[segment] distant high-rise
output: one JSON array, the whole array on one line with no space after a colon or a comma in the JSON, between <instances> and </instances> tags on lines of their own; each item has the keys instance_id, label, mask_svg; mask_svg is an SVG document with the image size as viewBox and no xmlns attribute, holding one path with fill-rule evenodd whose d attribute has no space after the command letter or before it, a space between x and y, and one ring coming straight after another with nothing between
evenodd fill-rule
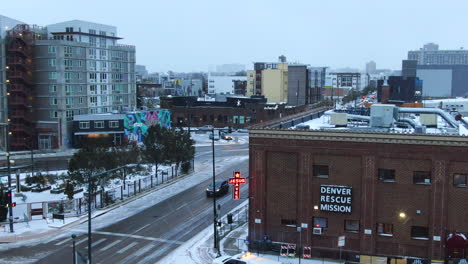
<instances>
[{"instance_id":1,"label":"distant high-rise","mask_svg":"<svg viewBox=\"0 0 468 264\"><path fill-rule=\"evenodd\" d=\"M373 61L369 61L371 62L366 63L366 73L368 74L372 74L376 72L376 63Z\"/></svg>"},{"instance_id":2,"label":"distant high-rise","mask_svg":"<svg viewBox=\"0 0 468 264\"><path fill-rule=\"evenodd\" d=\"M245 71L245 65L241 64L222 64L224 65L220 65L216 66L216 71L219 73L225 73L230 74L238 72Z\"/></svg>"},{"instance_id":3,"label":"distant high-rise","mask_svg":"<svg viewBox=\"0 0 468 264\"><path fill-rule=\"evenodd\" d=\"M458 50L439 50L438 44L429 43L419 50L415 51L408 51L408 60L416 60L418 63L418 65L468 65L468 51L461 48Z\"/></svg>"}]
</instances>

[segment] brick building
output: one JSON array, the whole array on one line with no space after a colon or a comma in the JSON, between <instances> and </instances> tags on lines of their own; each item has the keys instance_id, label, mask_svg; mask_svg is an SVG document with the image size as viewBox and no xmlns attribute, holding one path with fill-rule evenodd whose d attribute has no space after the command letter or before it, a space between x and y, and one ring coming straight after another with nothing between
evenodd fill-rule
<instances>
[{"instance_id":1,"label":"brick building","mask_svg":"<svg viewBox=\"0 0 468 264\"><path fill-rule=\"evenodd\" d=\"M225 102L213 101L198 101L196 97L161 97L161 107L171 110L172 126L186 126L199 127L205 125L212 125L218 128L223 127L242 128L287 116L303 112L317 106L310 105L294 107L287 107L282 103L267 103L263 96L243 97L227 97Z\"/></svg>"},{"instance_id":2,"label":"brick building","mask_svg":"<svg viewBox=\"0 0 468 264\"><path fill-rule=\"evenodd\" d=\"M468 172L468 138L459 136L388 133L370 133L345 131L256 129L250 131L250 186L249 239L257 243L266 239L276 242L296 244L298 248L308 246L312 247L312 256L338 258L340 253L337 244L339 236L345 236L345 246L341 248L342 259L364 262L364 256L380 256L386 261L400 259L398 263L412 263L416 260L426 264L430 260L444 260L450 258L466 258L466 240L463 235L457 236L456 232L468 234L468 190L467 186ZM452 241L454 237L464 241ZM446 240L451 235L451 240Z\"/></svg>"}]
</instances>

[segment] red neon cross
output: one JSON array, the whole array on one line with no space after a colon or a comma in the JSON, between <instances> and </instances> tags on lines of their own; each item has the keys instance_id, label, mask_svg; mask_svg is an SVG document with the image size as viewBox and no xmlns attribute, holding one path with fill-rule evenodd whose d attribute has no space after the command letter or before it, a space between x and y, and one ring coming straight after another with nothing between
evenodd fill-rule
<instances>
[{"instance_id":1,"label":"red neon cross","mask_svg":"<svg viewBox=\"0 0 468 264\"><path fill-rule=\"evenodd\" d=\"M234 177L229 179L229 184L233 184L234 186L233 198L236 199L234 200L240 199L240 184L246 183L246 178L241 178L241 176L240 172L235 172L234 175Z\"/></svg>"}]
</instances>

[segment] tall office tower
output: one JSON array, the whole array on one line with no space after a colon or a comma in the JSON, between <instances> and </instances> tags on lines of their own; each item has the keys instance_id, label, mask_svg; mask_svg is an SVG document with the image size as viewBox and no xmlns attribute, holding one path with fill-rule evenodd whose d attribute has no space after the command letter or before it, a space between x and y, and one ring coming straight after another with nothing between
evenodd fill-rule
<instances>
[{"instance_id":1,"label":"tall office tower","mask_svg":"<svg viewBox=\"0 0 468 264\"><path fill-rule=\"evenodd\" d=\"M376 63L373 61L369 61L371 62L366 63L366 73L368 74L372 74L376 72Z\"/></svg>"}]
</instances>

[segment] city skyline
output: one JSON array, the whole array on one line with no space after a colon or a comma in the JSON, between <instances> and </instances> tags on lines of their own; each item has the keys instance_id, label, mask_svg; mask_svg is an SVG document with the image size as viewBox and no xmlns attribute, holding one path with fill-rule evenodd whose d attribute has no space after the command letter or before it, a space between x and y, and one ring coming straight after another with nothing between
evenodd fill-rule
<instances>
[{"instance_id":1,"label":"city skyline","mask_svg":"<svg viewBox=\"0 0 468 264\"><path fill-rule=\"evenodd\" d=\"M400 0L389 2L378 2L367 0L344 2L323 3L295 0L288 3L262 0L253 2L241 1L234 4L205 0L194 3L186 1L174 3L142 1L132 5L123 5L108 1L93 2L86 0L72 8L56 0L38 2L29 0L23 5L4 3L1 14L30 24L44 26L58 22L76 19L117 26L118 35L124 38L120 43L136 45L137 64L146 65L149 72L159 72L171 70L177 72L206 71L216 65L235 63L245 64L247 69L253 68L252 62L258 61L275 62L280 55L285 55L290 62L308 63L312 66L328 66L334 68L350 67L364 69L365 63L372 60L377 63L377 68L388 68L396 70L401 69L401 60L406 59L408 50L417 50L427 43L432 42L439 44L441 49L458 49L468 43L468 36L453 33L463 31L464 21L464 11L468 4L460 0L452 0L433 8L432 1L415 1L407 2Z\"/></svg>"}]
</instances>

